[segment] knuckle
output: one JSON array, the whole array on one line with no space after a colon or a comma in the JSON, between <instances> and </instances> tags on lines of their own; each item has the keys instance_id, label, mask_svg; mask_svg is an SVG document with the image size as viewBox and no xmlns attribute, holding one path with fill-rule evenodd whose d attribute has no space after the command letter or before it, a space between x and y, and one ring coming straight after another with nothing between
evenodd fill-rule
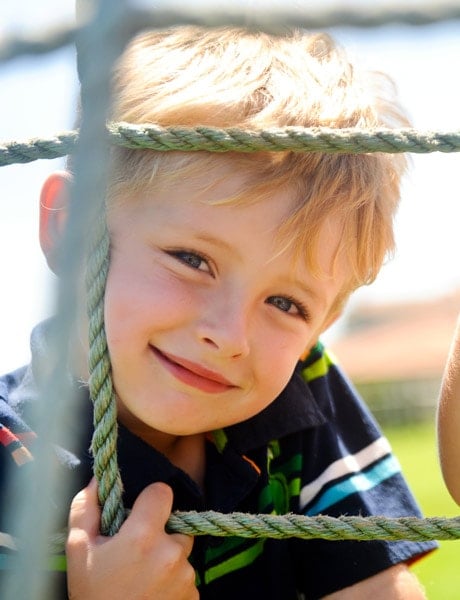
<instances>
[{"instance_id":1,"label":"knuckle","mask_svg":"<svg viewBox=\"0 0 460 600\"><path fill-rule=\"evenodd\" d=\"M196 585L196 574L194 569L188 561L184 561L181 565L180 571L174 573L174 578L176 586L181 590L181 597L185 600L193 600L200 597Z\"/></svg>"},{"instance_id":2,"label":"knuckle","mask_svg":"<svg viewBox=\"0 0 460 600\"><path fill-rule=\"evenodd\" d=\"M187 597L187 600L196 600L200 598L200 596L198 590L194 584L193 587Z\"/></svg>"},{"instance_id":3,"label":"knuckle","mask_svg":"<svg viewBox=\"0 0 460 600\"><path fill-rule=\"evenodd\" d=\"M184 547L186 552L187 557L190 555L193 549L194 543L194 537L185 535L185 543Z\"/></svg>"},{"instance_id":4,"label":"knuckle","mask_svg":"<svg viewBox=\"0 0 460 600\"><path fill-rule=\"evenodd\" d=\"M137 552L141 555L147 555L151 553L154 546L154 538L148 528L135 527L131 527L129 533L129 537L128 544L130 548L135 548Z\"/></svg>"},{"instance_id":5,"label":"knuckle","mask_svg":"<svg viewBox=\"0 0 460 600\"><path fill-rule=\"evenodd\" d=\"M176 571L183 566L188 563L184 550L180 544L174 543L172 544L168 544L168 549L164 553L164 567L169 571Z\"/></svg>"},{"instance_id":6,"label":"knuckle","mask_svg":"<svg viewBox=\"0 0 460 600\"><path fill-rule=\"evenodd\" d=\"M185 569L184 570L184 582L185 586L189 588L196 589L195 585L196 583L196 574L194 569L191 564L187 561L187 565Z\"/></svg>"},{"instance_id":7,"label":"knuckle","mask_svg":"<svg viewBox=\"0 0 460 600\"><path fill-rule=\"evenodd\" d=\"M78 554L83 552L87 550L88 544L88 540L87 536L83 530L77 529L71 529L66 540L65 545L65 550L67 555L72 554Z\"/></svg>"},{"instance_id":8,"label":"knuckle","mask_svg":"<svg viewBox=\"0 0 460 600\"><path fill-rule=\"evenodd\" d=\"M78 492L72 499L70 506L70 510L75 511L83 510L84 506L85 506L86 498L85 490L83 489Z\"/></svg>"},{"instance_id":9,"label":"knuckle","mask_svg":"<svg viewBox=\"0 0 460 600\"><path fill-rule=\"evenodd\" d=\"M170 539L173 539L178 545L182 546L182 547L187 557L190 555L193 549L195 538L191 536L184 534L179 534L175 533L173 534L169 534Z\"/></svg>"}]
</instances>

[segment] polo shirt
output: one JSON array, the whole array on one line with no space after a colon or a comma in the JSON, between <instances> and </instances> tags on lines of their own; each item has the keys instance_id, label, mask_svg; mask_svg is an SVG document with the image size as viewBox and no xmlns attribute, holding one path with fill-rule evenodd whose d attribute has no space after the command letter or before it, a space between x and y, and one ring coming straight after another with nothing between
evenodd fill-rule
<instances>
[{"instance_id":1,"label":"polo shirt","mask_svg":"<svg viewBox=\"0 0 460 600\"><path fill-rule=\"evenodd\" d=\"M319 342L305 360L299 362L286 388L270 405L257 415L241 423L211 433L206 443L205 493L186 473L120 424L118 438L118 460L124 486L124 504L129 509L143 488L156 481L164 481L174 490L173 510L213 510L225 513L238 512L277 514L293 513L311 516L325 514L333 516L350 515L421 516L418 507L402 476L398 462L366 406L323 345ZM191 558L201 599L315 599L354 584L400 562L412 562L436 547L434 542L337 541L288 539L283 540L204 536L196 536ZM46 364L49 322L36 327L31 338L32 360L30 365L0 378L0 507L12 502L21 489L12 489L7 480L7 470L13 466L26 476L33 453L34 435L28 420L38 402L37 380L40 376L38 365ZM92 433L92 408L86 387L78 387L80 414L62 433L62 439L50 440L55 446L60 476L68 482L66 491L60 498L49 498L58 515L59 527L65 527L70 501L74 494L87 484L92 475L92 459L88 450ZM0 508L0 572L10 567L15 554L8 541L15 533L14 526L4 518L5 511ZM56 571L55 599L65 598L65 556L50 558L50 569ZM81 433L72 440L68 432L76 428Z\"/></svg>"}]
</instances>

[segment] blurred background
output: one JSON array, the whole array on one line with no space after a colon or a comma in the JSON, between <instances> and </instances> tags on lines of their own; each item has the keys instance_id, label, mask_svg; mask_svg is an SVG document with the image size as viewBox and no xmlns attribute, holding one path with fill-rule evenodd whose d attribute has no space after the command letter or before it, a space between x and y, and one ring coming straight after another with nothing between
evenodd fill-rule
<instances>
[{"instance_id":1,"label":"blurred background","mask_svg":"<svg viewBox=\"0 0 460 600\"><path fill-rule=\"evenodd\" d=\"M340 321L325 338L375 414L393 444L413 488L426 514L445 516L459 514L444 488L437 463L435 432L435 404L450 339L460 306L460 195L459 184L460 158L459 153L411 155L412 168L404 183L402 200L396 223L397 253L384 267L376 283L357 292ZM398 88L401 100L417 129L460 130L460 20L449 20L422 26L395 24L369 28L333 27L329 32L350 51L351 56L368 67L390 73ZM64 159L56 159L0 168L2 207L0 222L0 252L3 289L0 298L0 372L6 372L28 361L29 333L34 324L53 312L54 281L41 254L38 242L38 211L40 187L47 174L64 166ZM0 64L0 141L24 141L34 137L47 137L72 128L78 90L74 47L67 47L48 54L22 57ZM74 22L75 0L18 0L0 3L0 43L10 36L43 32L55 26ZM444 542L439 552L416 567L431 599L453 600L459 598L460 578L457 563L460 542ZM231 2L249 12L270 7L291 6L313 11L332 7L365 9L382 5L382 11L397 5L387 0L342 2L331 0L275 3L268 0ZM142 2L150 6L197 6L197 2ZM403 4L420 10L431 2L406 0ZM202 2L203 10L212 5Z\"/></svg>"}]
</instances>

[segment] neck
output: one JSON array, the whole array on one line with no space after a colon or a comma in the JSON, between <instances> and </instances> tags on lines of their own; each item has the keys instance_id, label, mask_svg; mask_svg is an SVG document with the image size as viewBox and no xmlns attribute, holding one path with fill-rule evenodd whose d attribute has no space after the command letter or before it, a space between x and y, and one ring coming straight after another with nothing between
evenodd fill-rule
<instances>
[{"instance_id":1,"label":"neck","mask_svg":"<svg viewBox=\"0 0 460 600\"><path fill-rule=\"evenodd\" d=\"M165 454L173 464L180 468L185 472L203 489L204 485L205 465L205 434L196 434L191 436L177 437L174 443L170 446Z\"/></svg>"},{"instance_id":2,"label":"neck","mask_svg":"<svg viewBox=\"0 0 460 600\"><path fill-rule=\"evenodd\" d=\"M205 463L205 434L201 433L183 436L178 436L169 434L147 427L133 416L121 407L119 407L118 416L119 421L132 433L164 455L176 466L181 469L186 473L202 488L204 483Z\"/></svg>"}]
</instances>

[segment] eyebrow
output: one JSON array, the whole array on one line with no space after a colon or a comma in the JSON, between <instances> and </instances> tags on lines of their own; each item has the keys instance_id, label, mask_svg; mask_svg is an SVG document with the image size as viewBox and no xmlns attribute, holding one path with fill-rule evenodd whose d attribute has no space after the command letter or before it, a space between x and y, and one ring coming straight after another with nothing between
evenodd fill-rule
<instances>
[{"instance_id":1,"label":"eyebrow","mask_svg":"<svg viewBox=\"0 0 460 600\"><path fill-rule=\"evenodd\" d=\"M224 240L220 238L216 237L209 233L204 231L195 231L194 234L197 240L205 242L221 248L225 250L230 251L233 253L238 253L237 247L236 249L230 244Z\"/></svg>"},{"instance_id":2,"label":"eyebrow","mask_svg":"<svg viewBox=\"0 0 460 600\"><path fill-rule=\"evenodd\" d=\"M326 299L321 295L316 292L313 288L306 285L303 281L296 278L289 280L290 284L300 289L304 293L308 296L312 298L314 302L323 306L326 304Z\"/></svg>"}]
</instances>

